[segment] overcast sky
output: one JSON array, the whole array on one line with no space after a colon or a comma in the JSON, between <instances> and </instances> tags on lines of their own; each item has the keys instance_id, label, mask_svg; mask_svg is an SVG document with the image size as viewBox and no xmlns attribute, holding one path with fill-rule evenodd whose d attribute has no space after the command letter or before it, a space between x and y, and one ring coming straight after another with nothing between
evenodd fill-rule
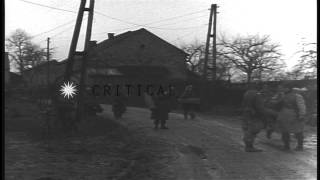
<instances>
[{"instance_id":1,"label":"overcast sky","mask_svg":"<svg viewBox=\"0 0 320 180\"><path fill-rule=\"evenodd\" d=\"M107 32L113 32L117 34L130 30L135 30L143 27L171 43L178 46L184 43L189 43L196 40L204 42L206 38L210 4L218 4L217 27L217 33L222 33L228 36L247 35L270 35L272 41L281 45L281 51L285 56L283 57L289 68L297 62L298 56L293 54L302 49L301 43L316 43L316 0L214 0L113 0L95 0L95 10L101 14L94 14L94 19L92 40L102 41L107 38ZM33 38L33 42L38 43L45 47L47 37L51 37L52 41L51 46L55 47L55 53L53 58L61 60L67 57L74 25L77 13L75 13L42 7L34 4L28 3L23 0L5 0L5 33L7 37L11 32L18 28L23 29L31 35L37 35ZM31 2L66 10L77 11L81 0L24 0ZM83 48L84 30L82 33L78 48L79 49ZM58 26L60 26L52 31L46 32ZM138 25L150 24L143 26Z\"/></svg>"}]
</instances>

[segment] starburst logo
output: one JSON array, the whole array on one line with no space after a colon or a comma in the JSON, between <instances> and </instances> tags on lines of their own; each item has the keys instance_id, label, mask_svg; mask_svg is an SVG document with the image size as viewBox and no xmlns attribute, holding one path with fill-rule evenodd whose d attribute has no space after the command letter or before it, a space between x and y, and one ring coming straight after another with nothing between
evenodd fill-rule
<instances>
[{"instance_id":1,"label":"starburst logo","mask_svg":"<svg viewBox=\"0 0 320 180\"><path fill-rule=\"evenodd\" d=\"M76 86L71 82L72 83L68 82L66 84L65 82L62 86L61 84L61 90L60 88L61 93L64 97L65 99L67 96L68 100L71 96L71 98L75 95L77 90L76 91Z\"/></svg>"}]
</instances>

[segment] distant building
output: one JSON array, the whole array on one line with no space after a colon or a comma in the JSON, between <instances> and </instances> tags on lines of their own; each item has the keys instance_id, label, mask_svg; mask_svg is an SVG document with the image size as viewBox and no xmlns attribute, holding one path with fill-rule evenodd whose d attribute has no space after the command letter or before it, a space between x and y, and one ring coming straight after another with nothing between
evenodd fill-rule
<instances>
[{"instance_id":1,"label":"distant building","mask_svg":"<svg viewBox=\"0 0 320 180\"><path fill-rule=\"evenodd\" d=\"M30 87L28 88L33 88L47 86L48 82L48 63L46 62L45 62L31 69L28 69L24 71L23 75L23 79L27 84ZM50 83L54 82L55 79L63 74L64 69L63 65L65 64L60 63L55 60L49 62L49 78Z\"/></svg>"}]
</instances>

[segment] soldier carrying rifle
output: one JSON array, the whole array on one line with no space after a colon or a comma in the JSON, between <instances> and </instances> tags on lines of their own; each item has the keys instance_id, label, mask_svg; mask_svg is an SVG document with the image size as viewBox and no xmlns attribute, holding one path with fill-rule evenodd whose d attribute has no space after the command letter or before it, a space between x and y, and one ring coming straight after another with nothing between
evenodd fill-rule
<instances>
[{"instance_id":1,"label":"soldier carrying rifle","mask_svg":"<svg viewBox=\"0 0 320 180\"><path fill-rule=\"evenodd\" d=\"M242 115L242 124L243 134L244 132L243 140L245 144L245 151L248 152L260 152L263 150L258 149L253 146L254 142L255 139L258 133L264 128L265 128L266 123L265 118L266 116L270 117L274 117L273 118L277 116L276 112L270 109L265 107L264 104L262 95L258 90L262 88L257 87L254 85L249 85L248 89L245 93L243 97L242 108L243 106Z\"/></svg>"}]
</instances>

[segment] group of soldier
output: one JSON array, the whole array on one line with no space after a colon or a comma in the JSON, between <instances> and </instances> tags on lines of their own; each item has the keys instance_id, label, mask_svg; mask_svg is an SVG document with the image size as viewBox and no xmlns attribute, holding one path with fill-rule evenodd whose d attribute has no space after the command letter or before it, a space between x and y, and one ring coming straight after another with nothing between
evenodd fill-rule
<instances>
[{"instance_id":1,"label":"group of soldier","mask_svg":"<svg viewBox=\"0 0 320 180\"><path fill-rule=\"evenodd\" d=\"M286 84L284 83L273 89L273 91L268 86L254 85L249 85L249 86L243 97L242 108L242 119L243 139L246 152L260 152L261 150L254 147L254 141L257 135L261 130L266 129L267 138L271 138L272 132L276 131L282 134L283 148L285 150L290 150L290 134L294 134L297 141L296 151L303 151L303 133L306 111L306 107L303 96L290 84ZM151 112L151 118L154 122L154 129L158 129L160 124L160 129L168 129L166 122L169 117L169 112L171 111L180 103L182 107L185 120L189 117L194 120L195 116L195 109L198 104L193 101L186 101L189 99L197 99L193 89L192 85L188 85L182 94L178 96L175 91L174 87L155 96L151 96L146 93L144 95L144 99ZM68 123L61 126L73 129L76 127L74 122L64 121L64 119L74 119L76 122L74 113L68 113L75 109L75 103L71 103L71 101L61 97L62 96L56 96L54 104L56 104L59 118L61 123ZM120 118L126 109L124 99L120 97L114 102L113 109L116 118Z\"/></svg>"},{"instance_id":2,"label":"group of soldier","mask_svg":"<svg viewBox=\"0 0 320 180\"><path fill-rule=\"evenodd\" d=\"M306 111L306 107L304 99L300 93L299 88L294 88L293 84L283 83L274 88L273 89L266 85L249 85L247 91L244 93L242 105L242 119L243 139L246 152L261 152L262 150L254 147L254 141L259 132L265 129L267 138L270 139L274 130L281 134L283 143L283 150L290 150L291 134L294 134L297 141L296 151L303 151L303 145L304 135L303 135ZM193 101L187 101L187 99L192 99L196 98L192 85L187 85L181 96L170 96L167 91L159 96L151 97L146 94L144 99L151 109L151 117L154 121L154 128L158 129L159 123L161 129L168 129L166 122L168 119L168 114L175 107L177 100L180 102L183 110L184 118L186 119L190 116L191 120L195 118L195 111L197 104Z\"/></svg>"},{"instance_id":3,"label":"group of soldier","mask_svg":"<svg viewBox=\"0 0 320 180\"><path fill-rule=\"evenodd\" d=\"M292 84L285 83L277 86L276 92L272 93L272 90L266 86L250 86L244 95L242 105L243 109L242 113L242 127L244 134L243 139L245 146L245 152L260 152L263 150L253 147L254 141L257 135L262 129L266 129L267 138L271 138L272 132L275 131L281 133L283 144L283 150L290 150L290 134L294 133L297 140L297 145L295 150L299 151L303 151L303 133L306 111L306 107L304 99L300 93L298 88L294 88Z\"/></svg>"}]
</instances>

